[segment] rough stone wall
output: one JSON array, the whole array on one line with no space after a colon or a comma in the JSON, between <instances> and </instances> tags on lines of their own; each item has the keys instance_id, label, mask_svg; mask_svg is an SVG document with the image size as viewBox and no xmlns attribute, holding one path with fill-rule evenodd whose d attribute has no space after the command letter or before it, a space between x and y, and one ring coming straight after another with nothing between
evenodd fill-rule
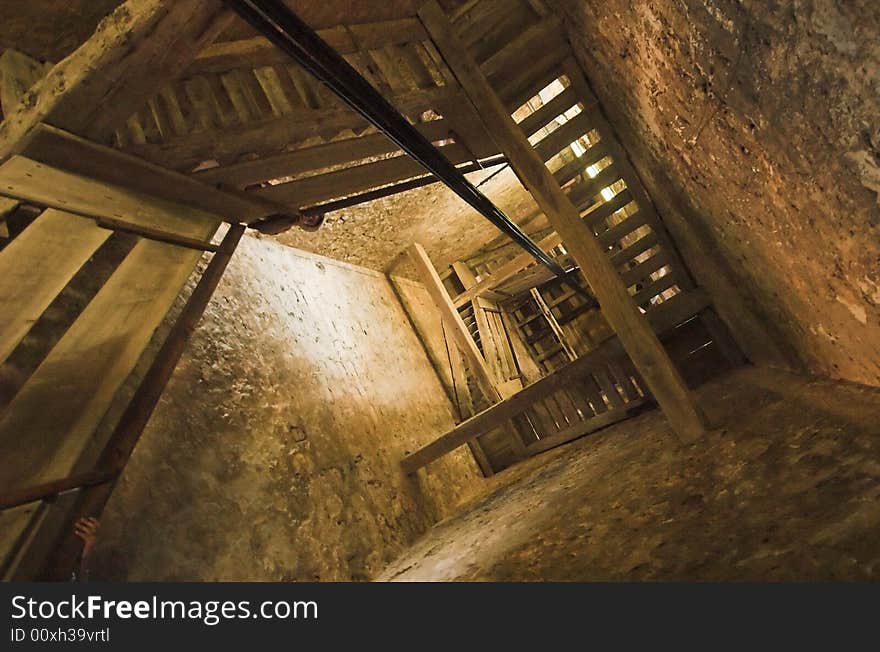
<instances>
[{"instance_id":1,"label":"rough stone wall","mask_svg":"<svg viewBox=\"0 0 880 652\"><path fill-rule=\"evenodd\" d=\"M714 257L777 336L811 372L880 385L880 105L880 5L874 0L797 0L790 2L758 0L604 0L560 0L551 4L563 14L579 59L686 257Z\"/></svg>"},{"instance_id":2,"label":"rough stone wall","mask_svg":"<svg viewBox=\"0 0 880 652\"><path fill-rule=\"evenodd\" d=\"M93 573L99 578L121 580L345 580L371 578L429 526L479 486L479 473L465 449L440 461L414 481L403 476L397 465L402 456L449 429L453 423L450 403L390 284L381 274L292 249L269 240L245 237L172 379L105 512ZM407 295L425 291L408 281Z\"/></svg>"}]
</instances>

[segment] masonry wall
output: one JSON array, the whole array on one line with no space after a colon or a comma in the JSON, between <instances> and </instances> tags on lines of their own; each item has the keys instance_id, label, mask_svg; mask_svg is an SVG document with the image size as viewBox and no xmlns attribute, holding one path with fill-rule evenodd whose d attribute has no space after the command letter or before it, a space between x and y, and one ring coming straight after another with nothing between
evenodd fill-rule
<instances>
[{"instance_id":1,"label":"masonry wall","mask_svg":"<svg viewBox=\"0 0 880 652\"><path fill-rule=\"evenodd\" d=\"M443 459L413 481L402 475L397 464L404 455L448 430L453 424L451 406L425 351L389 282L381 274L298 251L266 239L245 237L105 512L93 573L98 578L120 580L355 580L371 578L413 540L479 485L479 473L465 448ZM425 290L410 281L403 281L411 310L431 309L418 295ZM428 313L417 320L430 329L432 320Z\"/></svg>"},{"instance_id":2,"label":"masonry wall","mask_svg":"<svg viewBox=\"0 0 880 652\"><path fill-rule=\"evenodd\" d=\"M663 213L672 233L703 284L715 290L716 301L733 286L740 291L796 365L822 375L880 385L880 84L880 5L874 0L800 0L796 2L713 0L604 1L562 0L551 4L562 13L580 61ZM716 262L731 285L722 286L711 280Z\"/></svg>"}]
</instances>

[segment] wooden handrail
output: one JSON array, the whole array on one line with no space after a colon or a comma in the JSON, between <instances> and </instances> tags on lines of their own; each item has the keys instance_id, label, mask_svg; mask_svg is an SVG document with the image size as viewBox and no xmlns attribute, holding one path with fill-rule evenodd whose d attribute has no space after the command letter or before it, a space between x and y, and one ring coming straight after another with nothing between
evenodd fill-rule
<instances>
[{"instance_id":1,"label":"wooden handrail","mask_svg":"<svg viewBox=\"0 0 880 652\"><path fill-rule=\"evenodd\" d=\"M460 424L450 431L403 459L401 464L405 473L409 474L502 424L521 413L537 402L563 388L574 380L589 373L599 365L623 354L623 348L617 338L613 336L603 342L598 347L523 389L507 399L496 404ZM680 294L653 308L645 315L655 332L662 333L667 331L700 312L710 304L710 298L703 290L696 290Z\"/></svg>"},{"instance_id":2,"label":"wooden handrail","mask_svg":"<svg viewBox=\"0 0 880 652\"><path fill-rule=\"evenodd\" d=\"M606 343L530 385L507 399L496 404L460 424L454 429L412 454L404 458L401 464L406 473L411 473L475 438L497 427L526 410L536 402L562 389L572 381L592 371L600 362L608 360L613 353L619 353L620 349L615 340L606 340Z\"/></svg>"}]
</instances>

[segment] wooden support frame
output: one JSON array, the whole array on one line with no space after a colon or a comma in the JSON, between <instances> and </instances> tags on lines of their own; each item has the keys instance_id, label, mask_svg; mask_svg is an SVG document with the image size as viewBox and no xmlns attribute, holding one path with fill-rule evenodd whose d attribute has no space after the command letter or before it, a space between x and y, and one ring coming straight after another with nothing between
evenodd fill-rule
<instances>
[{"instance_id":1,"label":"wooden support frame","mask_svg":"<svg viewBox=\"0 0 880 652\"><path fill-rule=\"evenodd\" d=\"M104 449L96 465L97 470L107 469L116 474L120 473L128 461L182 355L191 336L209 303L245 231L244 225L232 225L189 298ZM112 479L88 486L80 495L48 561L43 570L44 579L61 580L69 577L82 551L82 541L73 534L73 524L80 518L86 516L99 516L111 494L116 482Z\"/></svg>"},{"instance_id":2,"label":"wooden support frame","mask_svg":"<svg viewBox=\"0 0 880 652\"><path fill-rule=\"evenodd\" d=\"M439 310L453 340L461 352L469 369L474 376L481 391L490 403L500 403L503 398L497 386L496 381L446 291L436 269L422 246L415 242L409 249L410 256L429 294ZM521 459L524 455L525 447L519 435L511 423L503 423L499 426L505 429L510 439L514 454Z\"/></svg>"},{"instance_id":3,"label":"wooden support frame","mask_svg":"<svg viewBox=\"0 0 880 652\"><path fill-rule=\"evenodd\" d=\"M655 334L634 304L618 274L594 236L584 224L577 209L570 201L516 124L463 43L458 37L440 5L434 0L430 0L419 10L419 16L439 51L482 118L485 126L508 159L518 176L537 202L581 269L602 307L603 312L660 405L674 431L682 442L692 442L705 433L704 418L686 385Z\"/></svg>"}]
</instances>

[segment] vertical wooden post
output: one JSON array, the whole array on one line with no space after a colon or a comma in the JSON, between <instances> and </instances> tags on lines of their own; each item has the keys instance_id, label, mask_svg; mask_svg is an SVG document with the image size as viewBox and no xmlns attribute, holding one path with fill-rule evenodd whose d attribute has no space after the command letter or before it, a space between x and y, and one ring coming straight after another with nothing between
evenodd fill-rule
<instances>
[{"instance_id":1,"label":"vertical wooden post","mask_svg":"<svg viewBox=\"0 0 880 652\"><path fill-rule=\"evenodd\" d=\"M421 245L414 243L409 250L410 256L423 281L426 289L440 312L443 320L449 329L452 339L462 352L468 367L474 375L481 391L490 403L502 402L503 398L497 387L496 382L486 363L443 285L438 273ZM502 427L508 432L515 455L519 458L525 457L525 446L512 424L508 422Z\"/></svg>"},{"instance_id":2,"label":"vertical wooden post","mask_svg":"<svg viewBox=\"0 0 880 652\"><path fill-rule=\"evenodd\" d=\"M96 469L121 471L127 463L195 329L214 293L245 230L245 226L236 224L231 226L188 300L105 447L96 465ZM43 579L60 581L68 579L82 553L82 541L73 534L73 524L81 517L100 516L112 492L115 481L83 489L66 525L59 536L57 543L41 574Z\"/></svg>"},{"instance_id":3,"label":"vertical wooden post","mask_svg":"<svg viewBox=\"0 0 880 652\"><path fill-rule=\"evenodd\" d=\"M487 129L508 159L510 164L561 237L592 288L610 325L614 328L621 342L641 373L676 434L684 442L694 441L704 433L704 419L685 383L645 318L633 302L617 272L595 236L583 222L577 208L573 205L511 117L462 41L458 38L444 12L436 0L432 0L421 7L419 15L428 33L484 122Z\"/></svg>"}]
</instances>

